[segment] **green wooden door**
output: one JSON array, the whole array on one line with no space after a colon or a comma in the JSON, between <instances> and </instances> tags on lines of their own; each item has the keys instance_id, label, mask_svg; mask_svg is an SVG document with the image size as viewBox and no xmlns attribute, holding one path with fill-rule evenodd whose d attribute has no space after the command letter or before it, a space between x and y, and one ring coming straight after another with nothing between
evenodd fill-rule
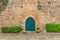
<instances>
[{"instance_id":1,"label":"green wooden door","mask_svg":"<svg viewBox=\"0 0 60 40\"><path fill-rule=\"evenodd\" d=\"M35 20L33 18L29 17L26 21L25 23L26 31L35 31Z\"/></svg>"}]
</instances>

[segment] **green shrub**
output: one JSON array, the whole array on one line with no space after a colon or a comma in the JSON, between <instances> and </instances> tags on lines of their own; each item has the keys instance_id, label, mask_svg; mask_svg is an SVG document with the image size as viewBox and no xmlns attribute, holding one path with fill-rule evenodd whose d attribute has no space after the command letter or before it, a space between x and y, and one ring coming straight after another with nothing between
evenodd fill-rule
<instances>
[{"instance_id":1,"label":"green shrub","mask_svg":"<svg viewBox=\"0 0 60 40\"><path fill-rule=\"evenodd\" d=\"M46 31L49 32L60 32L60 24L53 24L49 23L47 24L46 25Z\"/></svg>"},{"instance_id":2,"label":"green shrub","mask_svg":"<svg viewBox=\"0 0 60 40\"><path fill-rule=\"evenodd\" d=\"M4 4L7 5L8 4L8 0L4 0Z\"/></svg>"},{"instance_id":3,"label":"green shrub","mask_svg":"<svg viewBox=\"0 0 60 40\"><path fill-rule=\"evenodd\" d=\"M15 26L9 27L4 26L3 28L2 26L2 32L5 33L18 33L23 30L23 28L19 26Z\"/></svg>"}]
</instances>

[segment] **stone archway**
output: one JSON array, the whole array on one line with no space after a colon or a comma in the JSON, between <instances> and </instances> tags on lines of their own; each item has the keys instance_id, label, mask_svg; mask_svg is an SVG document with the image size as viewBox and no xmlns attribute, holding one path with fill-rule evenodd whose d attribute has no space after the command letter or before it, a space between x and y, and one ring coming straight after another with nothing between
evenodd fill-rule
<instances>
[{"instance_id":1,"label":"stone archway","mask_svg":"<svg viewBox=\"0 0 60 40\"><path fill-rule=\"evenodd\" d=\"M27 19L25 23L25 27L26 31L35 31L35 20L31 17L27 18Z\"/></svg>"}]
</instances>

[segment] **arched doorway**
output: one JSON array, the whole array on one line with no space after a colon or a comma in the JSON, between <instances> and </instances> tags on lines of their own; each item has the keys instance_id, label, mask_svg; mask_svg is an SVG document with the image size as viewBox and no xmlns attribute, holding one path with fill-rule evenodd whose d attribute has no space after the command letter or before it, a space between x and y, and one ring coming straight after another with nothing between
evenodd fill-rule
<instances>
[{"instance_id":1,"label":"arched doorway","mask_svg":"<svg viewBox=\"0 0 60 40\"><path fill-rule=\"evenodd\" d=\"M26 31L35 31L35 20L33 18L29 17L26 21L25 23L25 27Z\"/></svg>"}]
</instances>

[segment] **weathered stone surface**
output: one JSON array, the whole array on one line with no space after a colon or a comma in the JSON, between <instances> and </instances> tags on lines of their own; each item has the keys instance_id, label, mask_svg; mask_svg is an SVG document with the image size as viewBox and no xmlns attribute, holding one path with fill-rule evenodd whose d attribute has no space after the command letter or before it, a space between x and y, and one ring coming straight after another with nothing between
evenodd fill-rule
<instances>
[{"instance_id":1,"label":"weathered stone surface","mask_svg":"<svg viewBox=\"0 0 60 40\"><path fill-rule=\"evenodd\" d=\"M48 0L38 0L38 1L36 0L9 0L8 6L7 7L5 11L0 14L3 16L0 16L0 27L5 26L18 25L24 26L25 29L25 22L28 17L32 17L35 21L36 23L36 27L40 27L40 28L43 32L45 29L45 24L48 23L60 23L60 6L59 8L60 3L59 0L52 0L54 1ZM41 10L38 10L37 6L38 4L38 2L41 2L43 7L42 8ZM48 3L49 2L51 3Z\"/></svg>"},{"instance_id":2,"label":"weathered stone surface","mask_svg":"<svg viewBox=\"0 0 60 40\"><path fill-rule=\"evenodd\" d=\"M6 33L8 34L4 33L0 33L0 40L60 40L60 34L58 33L39 33L31 32L26 33L28 34L18 33Z\"/></svg>"}]
</instances>

